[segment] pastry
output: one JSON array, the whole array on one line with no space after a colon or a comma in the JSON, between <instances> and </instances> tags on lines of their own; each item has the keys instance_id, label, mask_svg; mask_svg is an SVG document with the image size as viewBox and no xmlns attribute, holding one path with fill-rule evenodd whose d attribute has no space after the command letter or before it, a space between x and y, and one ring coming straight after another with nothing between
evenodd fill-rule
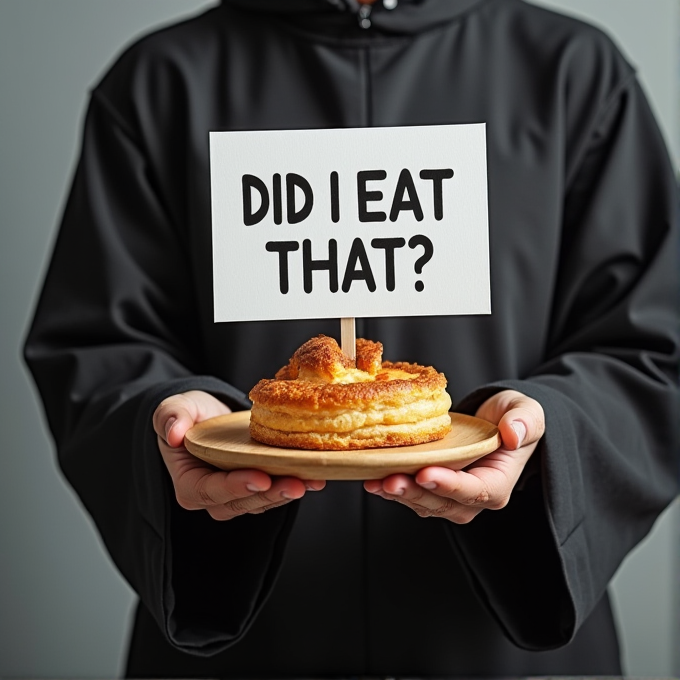
<instances>
[{"instance_id":1,"label":"pastry","mask_svg":"<svg viewBox=\"0 0 680 680\"><path fill-rule=\"evenodd\" d=\"M410 363L382 361L382 343L362 339L356 340L356 362L349 360L332 337L320 335L304 343L293 355L288 364L277 372L274 379L262 379L251 391L249 396L253 403L250 422L250 434L256 441L280 447L326 450L340 450L413 445L444 438L451 428L449 409L452 401L446 390L447 378L432 367Z\"/></svg>"}]
</instances>

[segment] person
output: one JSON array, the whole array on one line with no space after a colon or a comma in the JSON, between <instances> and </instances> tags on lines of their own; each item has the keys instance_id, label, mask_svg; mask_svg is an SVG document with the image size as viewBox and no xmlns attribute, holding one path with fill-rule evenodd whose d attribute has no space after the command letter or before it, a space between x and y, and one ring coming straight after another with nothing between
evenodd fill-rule
<instances>
[{"instance_id":1,"label":"person","mask_svg":"<svg viewBox=\"0 0 680 680\"><path fill-rule=\"evenodd\" d=\"M197 16L146 36L127 48L92 92L78 166L24 353L42 396L62 469L93 519L115 564L139 596L126 673L131 677L245 677L621 675L619 648L606 588L613 574L678 492L678 227L676 182L663 141L633 69L601 30L519 0L402 0L362 6L354 0L226 0ZM258 470L219 472L190 455L182 445L187 428L214 415L250 408L247 392L260 378L273 376L302 342L319 333L338 336L336 319L216 324L212 319L209 131L486 123L487 136L492 315L358 319L358 335L384 343L386 358L432 365L447 375L455 410L499 423L503 446L462 472L438 468L361 483L272 478Z\"/></svg>"}]
</instances>

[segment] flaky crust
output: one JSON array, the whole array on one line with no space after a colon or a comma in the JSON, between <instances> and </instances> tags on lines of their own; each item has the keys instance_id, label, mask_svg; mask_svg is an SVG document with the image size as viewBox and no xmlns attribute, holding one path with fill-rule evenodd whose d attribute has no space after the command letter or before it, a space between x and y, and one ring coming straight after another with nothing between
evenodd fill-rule
<instances>
[{"instance_id":1,"label":"flaky crust","mask_svg":"<svg viewBox=\"0 0 680 680\"><path fill-rule=\"evenodd\" d=\"M321 433L317 432L287 432L270 428L251 421L250 430L251 436L259 442L279 447L321 450L357 450L361 449L416 445L444 438L451 429L450 415L446 415L423 424L407 424L400 426L377 426L362 432Z\"/></svg>"},{"instance_id":2,"label":"flaky crust","mask_svg":"<svg viewBox=\"0 0 680 680\"><path fill-rule=\"evenodd\" d=\"M450 431L449 409L451 401L446 389L446 377L433 368L405 362L382 362L382 343L358 338L356 345L356 364L346 357L334 339L326 336L317 336L304 344L294 353L288 364L278 371L274 379L262 379L249 393L254 406L251 412L251 436L258 441L276 446L328 450L353 449L417 444L442 438Z\"/></svg>"},{"instance_id":3,"label":"flaky crust","mask_svg":"<svg viewBox=\"0 0 680 680\"><path fill-rule=\"evenodd\" d=\"M263 379L251 390L249 397L254 403L273 408L297 409L306 411L339 408L353 408L369 402L390 405L422 399L445 388L447 383L444 376L431 367L424 367L416 364L385 362L373 381L347 383L319 383L294 379ZM392 368L413 375L413 379L405 379L393 378Z\"/></svg>"},{"instance_id":4,"label":"flaky crust","mask_svg":"<svg viewBox=\"0 0 680 680\"><path fill-rule=\"evenodd\" d=\"M323 335L319 335L309 340L296 350L290 360L288 365L279 370L275 376L276 380L294 380L299 378L306 380L330 382L340 374L353 367L352 361L343 353L334 339Z\"/></svg>"}]
</instances>

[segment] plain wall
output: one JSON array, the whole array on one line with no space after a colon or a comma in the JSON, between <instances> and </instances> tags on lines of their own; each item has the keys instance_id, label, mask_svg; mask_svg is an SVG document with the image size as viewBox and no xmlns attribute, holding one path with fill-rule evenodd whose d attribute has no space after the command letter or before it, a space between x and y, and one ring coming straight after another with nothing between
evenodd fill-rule
<instances>
[{"instance_id":1,"label":"plain wall","mask_svg":"<svg viewBox=\"0 0 680 680\"><path fill-rule=\"evenodd\" d=\"M80 127L89 90L120 50L140 33L214 3L200 0L0 0L0 414L4 448L0 488L0 677L114 677L120 675L134 596L111 564L90 521L56 468L52 447L33 387L20 360L20 349L49 254L79 146ZM680 674L679 641L679 508L677 503L657 524L650 537L625 561L612 586L624 647L628 675L665 676ZM680 167L678 112L678 45L680 6L677 0L550 0L543 3L590 19L606 28L638 69L673 153L676 166Z\"/></svg>"}]
</instances>

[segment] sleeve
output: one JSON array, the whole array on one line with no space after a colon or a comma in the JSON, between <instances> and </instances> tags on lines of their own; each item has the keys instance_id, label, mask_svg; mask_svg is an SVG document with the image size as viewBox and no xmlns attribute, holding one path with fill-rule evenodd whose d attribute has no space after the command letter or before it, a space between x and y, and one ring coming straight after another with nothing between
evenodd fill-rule
<instances>
[{"instance_id":1,"label":"sleeve","mask_svg":"<svg viewBox=\"0 0 680 680\"><path fill-rule=\"evenodd\" d=\"M603 595L609 582L628 552L649 532L656 519L678 493L680 465L678 374L680 244L678 240L678 188L661 136L638 82L632 77L610 98L590 134L588 146L566 185L561 256L551 327L551 337L544 362L524 378L486 386L463 401L458 408L472 414L485 399L501 389L516 389L539 401L545 410L546 432L506 509L482 513L471 525L447 528L479 595L511 640L525 649L544 650L568 644Z\"/></svg>"},{"instance_id":2,"label":"sleeve","mask_svg":"<svg viewBox=\"0 0 680 680\"><path fill-rule=\"evenodd\" d=\"M198 654L211 654L238 640L246 631L266 597L277 572L283 546L296 510L290 505L259 516L212 524L208 533L198 513L183 512L177 506L169 477L160 457L151 420L155 408L166 396L192 389L208 391L236 410L250 407L246 396L229 384L203 373L204 359L196 327L193 281L180 227L165 208L141 143L103 95L95 91L86 117L82 149L51 261L23 351L40 393L62 471L93 520L112 559L175 647ZM202 559L220 564L220 583L214 584L212 598L237 581L239 588L229 590L228 607L216 618L200 609L201 584L196 577L207 565L192 565L184 552L192 547L181 537L190 532L206 541Z\"/></svg>"}]
</instances>

